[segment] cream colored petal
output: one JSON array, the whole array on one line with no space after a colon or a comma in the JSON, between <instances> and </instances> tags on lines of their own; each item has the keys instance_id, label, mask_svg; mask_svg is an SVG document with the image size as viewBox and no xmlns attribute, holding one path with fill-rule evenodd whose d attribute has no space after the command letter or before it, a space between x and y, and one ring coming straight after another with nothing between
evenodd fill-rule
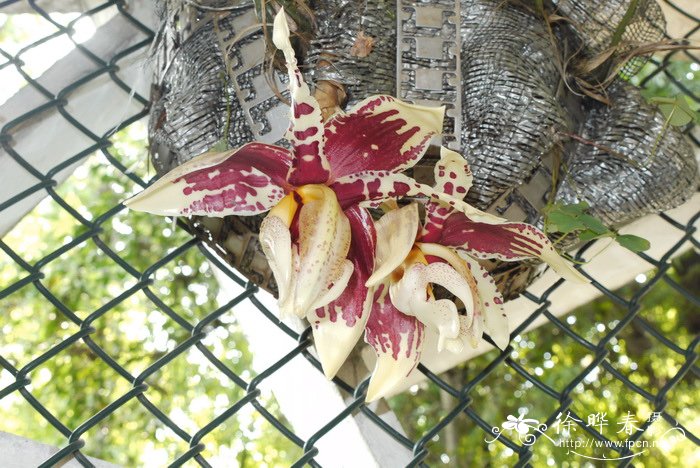
<instances>
[{"instance_id":1,"label":"cream colored petal","mask_svg":"<svg viewBox=\"0 0 700 468\"><path fill-rule=\"evenodd\" d=\"M346 287L351 276L354 270L354 267L351 261L346 260L341 264L343 265L340 276L334 279L332 286L322 293L313 304L312 309L313 310L327 305L338 298L342 293Z\"/></svg>"},{"instance_id":2,"label":"cream colored petal","mask_svg":"<svg viewBox=\"0 0 700 468\"><path fill-rule=\"evenodd\" d=\"M476 287L469 268L464 259L459 255L455 249L432 243L417 243L416 246L422 251L424 255L432 256L440 258L444 260L457 272L459 276L463 278L471 291L471 301L469 301L467 295L463 294L463 298L458 296L462 301L465 308L464 320L468 321L466 326L470 326L475 307L475 298L473 293ZM457 295L454 291L453 294Z\"/></svg>"},{"instance_id":3,"label":"cream colored petal","mask_svg":"<svg viewBox=\"0 0 700 468\"><path fill-rule=\"evenodd\" d=\"M415 317L401 313L392 302L385 289L386 285L381 285L373 299L371 312L367 321L365 339L375 350L377 359L369 384L366 400L373 401L389 394L404 380L415 367L419 361L424 344L424 325Z\"/></svg>"},{"instance_id":4,"label":"cream colored petal","mask_svg":"<svg viewBox=\"0 0 700 468\"><path fill-rule=\"evenodd\" d=\"M416 204L411 204L396 210L391 210L379 219L375 224L377 235L377 244L375 262L375 270L366 283L368 287L377 285L392 272L403 263L413 247L419 226L418 208Z\"/></svg>"},{"instance_id":5,"label":"cream colored petal","mask_svg":"<svg viewBox=\"0 0 700 468\"><path fill-rule=\"evenodd\" d=\"M263 221L260 228L259 240L263 251L267 259L278 287L278 302L280 305L287 302L292 292L292 285L294 274L294 268L292 254L292 250L291 235L288 227L282 219L276 216L268 215Z\"/></svg>"},{"instance_id":6,"label":"cream colored petal","mask_svg":"<svg viewBox=\"0 0 700 468\"><path fill-rule=\"evenodd\" d=\"M362 335L372 307L373 289L367 289L360 283L356 288L348 289L344 294L359 295L364 292L363 300L354 297L347 300L342 295L339 300L329 303L320 310L316 310L307 314L307 318L312 327L312 331L314 338L314 344L325 376L330 380L335 376ZM346 310L357 306L361 307L362 311L359 315L353 310Z\"/></svg>"},{"instance_id":7,"label":"cream colored petal","mask_svg":"<svg viewBox=\"0 0 700 468\"><path fill-rule=\"evenodd\" d=\"M308 197L300 211L299 220L299 239L298 239L300 263L295 286L294 303L294 313L301 318L316 307L321 307L329 302L322 303L319 299L324 297L328 300L327 291L335 281L345 279L346 284L348 276L346 260L350 245L350 226L347 218L342 211L333 192L327 186L306 186L298 190L302 197Z\"/></svg>"},{"instance_id":8,"label":"cream colored petal","mask_svg":"<svg viewBox=\"0 0 700 468\"><path fill-rule=\"evenodd\" d=\"M469 265L477 286L479 304L483 312L482 316L484 330L491 338L500 349L505 349L508 345L510 338L509 323L503 307L503 298L497 287L493 278L487 270L477 261L473 259L463 252L459 252L460 257Z\"/></svg>"},{"instance_id":9,"label":"cream colored petal","mask_svg":"<svg viewBox=\"0 0 700 468\"><path fill-rule=\"evenodd\" d=\"M414 316L424 324L435 329L439 332L438 351L442 350L446 340L456 338L459 333L459 320L456 305L451 301L446 299L436 300L428 296L428 287L429 283L439 284L463 300L471 301L471 293L468 285L453 268L443 263L436 263L428 265L417 263L406 270L402 279L398 282L391 285L390 292L392 302L398 310L408 315Z\"/></svg>"},{"instance_id":10,"label":"cream colored petal","mask_svg":"<svg viewBox=\"0 0 700 468\"><path fill-rule=\"evenodd\" d=\"M402 359L396 360L389 354L379 354L375 365L367 391L366 402L373 402L385 396L394 391L399 382L403 381L416 365L411 359Z\"/></svg>"}]
</instances>

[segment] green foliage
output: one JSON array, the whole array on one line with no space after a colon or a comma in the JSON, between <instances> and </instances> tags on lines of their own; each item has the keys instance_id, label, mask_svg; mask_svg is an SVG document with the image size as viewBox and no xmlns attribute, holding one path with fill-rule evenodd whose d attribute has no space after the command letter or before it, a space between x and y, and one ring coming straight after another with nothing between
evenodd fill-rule
<instances>
[{"instance_id":1,"label":"green foliage","mask_svg":"<svg viewBox=\"0 0 700 468\"><path fill-rule=\"evenodd\" d=\"M653 97L648 100L651 102L657 104L662 113L667 117L666 125L681 127L700 119L700 115L696 112L692 110L688 102L688 98L684 96L677 96L673 98L661 97Z\"/></svg>"},{"instance_id":2,"label":"green foliage","mask_svg":"<svg viewBox=\"0 0 700 468\"><path fill-rule=\"evenodd\" d=\"M641 252L649 249L650 245L647 240L635 235L628 234L622 235L613 230L608 228L598 219L586 212L590 206L585 201L574 204L565 204L557 202L546 206L543 210L545 218L545 228L547 232L560 232L562 239L571 234L575 234L583 242L606 237L612 238L622 246L634 252Z\"/></svg>"}]
</instances>

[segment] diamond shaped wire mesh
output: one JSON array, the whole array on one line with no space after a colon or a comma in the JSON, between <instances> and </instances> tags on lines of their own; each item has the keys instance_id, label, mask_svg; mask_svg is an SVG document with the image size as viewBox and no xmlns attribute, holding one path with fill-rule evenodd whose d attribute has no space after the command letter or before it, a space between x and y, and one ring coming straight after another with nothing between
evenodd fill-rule
<instances>
[{"instance_id":1,"label":"diamond shaped wire mesh","mask_svg":"<svg viewBox=\"0 0 700 468\"><path fill-rule=\"evenodd\" d=\"M161 223L154 227L169 245L143 244L144 226L156 223L146 216L126 215L120 200L147 185L145 143L135 155L119 143L126 137L142 141L149 100L120 77L120 67L147 51L155 33L138 21L123 2L115 0L97 4L79 15L58 20L35 2L0 2L0 13L19 8L34 14L46 33L11 51L0 48L0 73L11 74L35 94L33 104L2 124L0 143L6 154L0 163L20 166L32 182L0 203L3 214L33 197L45 198L31 214L32 230L14 228L0 243L0 300L4 315L0 345L0 401L11 412L22 405L35 414L43 431L54 434L46 440L62 447L41 466L54 466L69 455L84 466L94 466L85 454L109 457L110 451L101 445L105 432L137 429L111 424L127 408L160 444L171 444L162 464L212 466L212 435L233 425L239 430L243 420L256 421L267 429L249 434L248 440L278 435L279 445L293 448L273 456L295 466L319 466L317 442L344 420L360 412L413 454L410 467L437 461L436 441L450 424L479 434L480 439L493 437L494 415L484 415L482 388L511 381L523 404L546 399L550 411L536 416L550 428L564 412L575 418L579 429L600 442L610 439L588 424L576 395L589 384L591 373L603 374L609 389L630 393L630 401L645 405L670 426L682 428L688 443L698 446L698 437L681 420L674 390L683 379L697 379L697 336L688 342L678 342L673 331L663 330L656 321L640 314L645 297L663 283L697 308L699 298L669 274L671 259L690 243L697 249L696 225L700 212L683 224L663 213L657 219L678 229L678 241L659 258L639 254L656 273L641 286L613 292L592 276L592 282L618 314L596 337L575 328L574 321L555 316L550 310L552 294L563 284L560 280L542 294L524 293L538 309L512 333L513 344L502 353L490 352L449 375L437 375L420 365L429 383L421 390L443 399L445 411L435 413L424 424L413 424L409 416L402 420L406 435L391 427L364 403L365 381L355 387L336 377L334 381L347 398L347 407L339 414L327 414L327 423L305 440L296 434L264 387L268 379L298 356L308 360L320 371L320 365L310 352L310 329L298 334L277 320L256 296L258 290L222 263L180 222L176 227ZM267 326L278 328L298 343L268 368L255 373L247 357L231 352L248 347L230 312L245 304L267 318ZM58 164L32 162L21 151L22 129L49 113L59 116L86 140L81 148ZM120 98L133 104L116 128L97 134L77 115L70 98L105 76L125 94ZM544 316L555 344L566 342L587 353L582 365L556 382L543 378L537 359L527 357L526 327ZM639 369L622 370L612 358L622 332L633 329L673 356L674 372L666 381L638 379ZM42 74L29 66L32 51L57 39L68 40L91 66L90 72L58 89L37 77ZM81 22L110 10L133 27L136 39L106 59L75 38ZM700 105L700 95L678 78L673 65L680 59L700 65L700 59L694 51L674 51L652 61L638 81L642 88L661 78ZM500 433L496 450L510 450L508 463L528 467L546 442L540 433L525 441ZM198 274L211 279L211 268L217 268L240 286L240 294L222 305L215 304L206 288L189 287ZM63 383L85 386L98 401L74 401L59 391ZM189 384L200 390L197 415L182 416ZM50 335L16 336L29 318L40 327L53 322ZM623 466L632 464L630 445L612 445L607 453ZM80 183L90 177L102 177L105 188L98 193L81 192ZM98 265L100 289L82 290L81 279ZM411 392L391 406L400 414L411 414ZM700 20L666 1L695 25L684 37L698 37ZM653 421L646 422L625 440L635 442L649 433ZM98 375L105 388L90 387L91 381L77 382L86 375ZM83 168L83 176L60 183L78 165ZM696 128L686 132L696 146L700 145ZM577 252L577 259L586 260L590 244ZM21 238L16 232L34 232L37 237ZM30 311L21 308L29 302L41 305ZM53 374L46 376L47 363L52 363ZM236 457L250 448L235 448ZM102 197L109 201L97 204L93 197ZM13 419L3 408L3 419ZM113 450L128 451L127 445Z\"/></svg>"}]
</instances>

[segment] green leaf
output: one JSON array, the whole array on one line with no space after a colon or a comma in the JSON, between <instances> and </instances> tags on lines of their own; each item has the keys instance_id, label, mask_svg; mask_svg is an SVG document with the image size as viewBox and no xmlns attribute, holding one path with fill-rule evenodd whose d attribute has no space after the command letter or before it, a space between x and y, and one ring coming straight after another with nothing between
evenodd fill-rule
<instances>
[{"instance_id":1,"label":"green leaf","mask_svg":"<svg viewBox=\"0 0 700 468\"><path fill-rule=\"evenodd\" d=\"M661 97L653 98L649 101L656 103L668 121L668 124L672 126L684 126L697 119L697 113L691 109L686 99L682 96L677 96L674 98L663 98Z\"/></svg>"},{"instance_id":2,"label":"green leaf","mask_svg":"<svg viewBox=\"0 0 700 468\"><path fill-rule=\"evenodd\" d=\"M568 214L575 215L579 215L584 213L590 206L587 202L583 201L575 204L560 205L560 211Z\"/></svg>"},{"instance_id":3,"label":"green leaf","mask_svg":"<svg viewBox=\"0 0 700 468\"><path fill-rule=\"evenodd\" d=\"M600 235L593 231L589 229L585 229L587 230L581 231L578 235L578 237L580 241L585 242L592 240L599 237Z\"/></svg>"},{"instance_id":4,"label":"green leaf","mask_svg":"<svg viewBox=\"0 0 700 468\"><path fill-rule=\"evenodd\" d=\"M558 211L549 213L547 219L549 231L568 232L585 228L585 225L578 219L574 216Z\"/></svg>"},{"instance_id":5,"label":"green leaf","mask_svg":"<svg viewBox=\"0 0 700 468\"><path fill-rule=\"evenodd\" d=\"M611 231L598 219L588 214L584 214L579 217L580 220L585 226L587 228L599 235L605 234Z\"/></svg>"},{"instance_id":6,"label":"green leaf","mask_svg":"<svg viewBox=\"0 0 700 468\"><path fill-rule=\"evenodd\" d=\"M627 234L622 235L618 235L615 240L622 246L633 252L640 252L648 250L650 247L649 241L645 239L635 235Z\"/></svg>"}]
</instances>

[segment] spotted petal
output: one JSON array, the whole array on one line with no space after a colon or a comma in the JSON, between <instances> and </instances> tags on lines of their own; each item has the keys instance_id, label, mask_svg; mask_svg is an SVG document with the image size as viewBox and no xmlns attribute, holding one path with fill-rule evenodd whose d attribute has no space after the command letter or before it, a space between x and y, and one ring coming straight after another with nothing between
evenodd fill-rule
<instances>
[{"instance_id":1,"label":"spotted petal","mask_svg":"<svg viewBox=\"0 0 700 468\"><path fill-rule=\"evenodd\" d=\"M465 159L458 153L443 147L441 149L441 157L434 169L435 186L435 192L440 193L442 198L453 197L459 200L463 199L472 185L473 175ZM422 234L422 239L426 242L434 242L439 238L439 234L443 227L444 220L455 210L448 204L435 198L426 203L426 217Z\"/></svg>"},{"instance_id":2,"label":"spotted petal","mask_svg":"<svg viewBox=\"0 0 700 468\"><path fill-rule=\"evenodd\" d=\"M374 296L373 306L366 326L365 339L374 349L377 355L377 360L369 383L366 399L369 403L387 395L402 382L418 363L424 343L424 325L414 317L406 315L397 310L392 303L385 285L380 285Z\"/></svg>"},{"instance_id":3,"label":"spotted petal","mask_svg":"<svg viewBox=\"0 0 700 468\"><path fill-rule=\"evenodd\" d=\"M438 244L421 242L415 244L426 257L431 264L437 261L445 261L463 279L471 292L471 296L468 294L456 295L462 302L465 308L465 313L459 317L463 327L470 327L478 305L478 294L477 285L467 262L458 253L455 249Z\"/></svg>"},{"instance_id":4,"label":"spotted petal","mask_svg":"<svg viewBox=\"0 0 700 468\"><path fill-rule=\"evenodd\" d=\"M340 205L346 208L358 203L368 207L377 207L386 201L404 197L429 197L433 192L430 187L419 183L404 174L395 174L385 171L368 171L342 177L329 186L337 193Z\"/></svg>"},{"instance_id":5,"label":"spotted petal","mask_svg":"<svg viewBox=\"0 0 700 468\"><path fill-rule=\"evenodd\" d=\"M478 294L475 295L477 308L480 312L483 322L484 331L488 334L497 346L501 349L505 349L510 341L508 320L503 307L503 298L496 286L494 279L488 271L476 261L463 252L459 252L461 258L467 262L472 276L475 280Z\"/></svg>"},{"instance_id":6,"label":"spotted petal","mask_svg":"<svg viewBox=\"0 0 700 468\"><path fill-rule=\"evenodd\" d=\"M345 288L353 270L353 264L346 259L350 246L351 236L349 220L341 210L332 191L324 185L307 185L296 190L303 202L298 221L299 231L298 243L299 249L299 264L293 300L293 313L301 318L316 309L324 306L338 298Z\"/></svg>"},{"instance_id":7,"label":"spotted petal","mask_svg":"<svg viewBox=\"0 0 700 468\"><path fill-rule=\"evenodd\" d=\"M539 258L550 265L560 276L570 280L583 283L587 282L584 276L576 270L558 254L549 240L541 231L529 224L519 223L490 224L473 221L461 213L453 213L445 221L439 243L448 246L452 246L465 251L472 257L480 259L498 259L504 261L516 261L532 258Z\"/></svg>"},{"instance_id":8,"label":"spotted petal","mask_svg":"<svg viewBox=\"0 0 700 468\"><path fill-rule=\"evenodd\" d=\"M465 159L458 153L443 146L440 152L440 159L434 168L435 184L435 189L440 192L461 199L465 197L472 185L473 175Z\"/></svg>"},{"instance_id":9,"label":"spotted petal","mask_svg":"<svg viewBox=\"0 0 700 468\"><path fill-rule=\"evenodd\" d=\"M312 183L325 183L329 177L329 165L324 155L323 142L323 134L324 130L322 114L318 102L312 95L297 65L297 61L289 37L290 33L284 8L275 17L273 29L273 41L276 47L283 52L288 70L291 101L291 119L290 127L287 133L287 138L293 144L295 158L294 167L290 174L290 182L296 186Z\"/></svg>"},{"instance_id":10,"label":"spotted petal","mask_svg":"<svg viewBox=\"0 0 700 468\"><path fill-rule=\"evenodd\" d=\"M287 149L261 143L249 143L237 149L224 152L208 152L196 157L172 170L142 192L124 202L132 209L160 215L211 215L216 216L239 215L254 215L267 211L283 197L288 186L285 180L293 158Z\"/></svg>"},{"instance_id":11,"label":"spotted petal","mask_svg":"<svg viewBox=\"0 0 700 468\"><path fill-rule=\"evenodd\" d=\"M325 375L330 379L336 374L362 334L372 306L373 291L365 286L365 282L371 273L374 265L373 254L375 249L376 237L372 218L366 210L357 206L345 211L350 223L352 238L348 256L354 264L354 271L346 288L338 298L325 306L306 315L313 328L314 341Z\"/></svg>"},{"instance_id":12,"label":"spotted petal","mask_svg":"<svg viewBox=\"0 0 700 468\"><path fill-rule=\"evenodd\" d=\"M347 113L337 113L325 123L325 151L334 179L363 171L379 171L400 172L413 166L424 154L432 137L442 131L445 107L428 107L408 104L390 96L381 95L370 97L357 104Z\"/></svg>"},{"instance_id":13,"label":"spotted petal","mask_svg":"<svg viewBox=\"0 0 700 468\"><path fill-rule=\"evenodd\" d=\"M465 313L459 316L459 334L455 339L444 339L443 347L454 353L460 353L467 344L475 348L481 339L481 335L484 328L484 310L483 303L472 266L469 262L470 258L463 252L458 252L454 249L438 244L419 243L417 245L428 258L438 260L445 260L461 276L471 292L472 300L470 304L460 297L465 307ZM506 335L509 326L506 322Z\"/></svg>"}]
</instances>

